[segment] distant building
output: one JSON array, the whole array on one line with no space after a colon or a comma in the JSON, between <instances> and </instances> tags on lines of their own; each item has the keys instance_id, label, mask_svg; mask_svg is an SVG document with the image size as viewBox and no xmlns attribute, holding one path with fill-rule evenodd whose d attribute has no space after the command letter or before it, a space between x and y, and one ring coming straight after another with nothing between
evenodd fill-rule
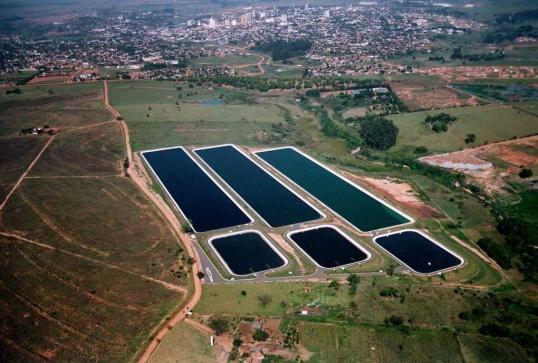
<instances>
[{"instance_id":1,"label":"distant building","mask_svg":"<svg viewBox=\"0 0 538 363\"><path fill-rule=\"evenodd\" d=\"M329 18L330 16L330 10L325 10L323 14L323 15L325 18Z\"/></svg>"},{"instance_id":2,"label":"distant building","mask_svg":"<svg viewBox=\"0 0 538 363\"><path fill-rule=\"evenodd\" d=\"M213 18L211 17L208 24L209 28L216 28L217 26L217 21Z\"/></svg>"},{"instance_id":3,"label":"distant building","mask_svg":"<svg viewBox=\"0 0 538 363\"><path fill-rule=\"evenodd\" d=\"M247 13L240 16L240 24L243 26L249 26L251 21L251 17L249 13Z\"/></svg>"}]
</instances>

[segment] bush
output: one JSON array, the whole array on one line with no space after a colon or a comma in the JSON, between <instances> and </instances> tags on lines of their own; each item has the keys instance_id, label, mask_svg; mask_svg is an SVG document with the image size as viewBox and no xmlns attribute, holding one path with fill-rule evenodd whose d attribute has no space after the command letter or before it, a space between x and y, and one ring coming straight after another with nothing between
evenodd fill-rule
<instances>
[{"instance_id":1,"label":"bush","mask_svg":"<svg viewBox=\"0 0 538 363\"><path fill-rule=\"evenodd\" d=\"M482 325L479 329L480 334L496 337L506 337L510 336L510 331L507 327L496 324L492 323L494 324L486 324Z\"/></svg>"},{"instance_id":2,"label":"bush","mask_svg":"<svg viewBox=\"0 0 538 363\"><path fill-rule=\"evenodd\" d=\"M392 121L379 116L368 116L361 119L360 128L360 132L366 145L375 149L383 150L387 150L395 145L397 137L399 131Z\"/></svg>"},{"instance_id":3,"label":"bush","mask_svg":"<svg viewBox=\"0 0 538 363\"><path fill-rule=\"evenodd\" d=\"M476 135L471 133L469 134L467 134L466 138L464 140L466 144L473 143L476 139Z\"/></svg>"},{"instance_id":4,"label":"bush","mask_svg":"<svg viewBox=\"0 0 538 363\"><path fill-rule=\"evenodd\" d=\"M398 290L392 287L386 287L382 289L381 289L379 293L381 297L393 297L395 298L400 296L400 294Z\"/></svg>"},{"instance_id":5,"label":"bush","mask_svg":"<svg viewBox=\"0 0 538 363\"><path fill-rule=\"evenodd\" d=\"M457 120L457 118L446 113L442 113L432 116L427 116L424 121L424 124L432 129L435 133L445 132L448 130L448 126Z\"/></svg>"},{"instance_id":6,"label":"bush","mask_svg":"<svg viewBox=\"0 0 538 363\"><path fill-rule=\"evenodd\" d=\"M511 267L511 261L510 254L505 246L493 241L489 238L482 238L477 241L480 248L481 248L503 268L507 269Z\"/></svg>"},{"instance_id":7,"label":"bush","mask_svg":"<svg viewBox=\"0 0 538 363\"><path fill-rule=\"evenodd\" d=\"M386 319L385 318L385 323L388 325L399 326L403 325L404 321L405 320L401 317L396 315L393 315Z\"/></svg>"},{"instance_id":8,"label":"bush","mask_svg":"<svg viewBox=\"0 0 538 363\"><path fill-rule=\"evenodd\" d=\"M266 332L260 329L256 329L256 330L253 335L253 339L257 341L265 341L268 337L270 335Z\"/></svg>"},{"instance_id":9,"label":"bush","mask_svg":"<svg viewBox=\"0 0 538 363\"><path fill-rule=\"evenodd\" d=\"M209 326L214 330L215 330L216 335L219 335L224 333L228 331L228 322L226 319L220 318L212 318L209 323Z\"/></svg>"},{"instance_id":10,"label":"bush","mask_svg":"<svg viewBox=\"0 0 538 363\"><path fill-rule=\"evenodd\" d=\"M415 154L418 155L422 155L427 153L428 151L428 149L426 147L422 146L418 146L414 151Z\"/></svg>"},{"instance_id":11,"label":"bush","mask_svg":"<svg viewBox=\"0 0 538 363\"><path fill-rule=\"evenodd\" d=\"M272 298L270 295L266 294L262 295L260 295L257 297L259 301L262 306L263 308L272 302Z\"/></svg>"},{"instance_id":12,"label":"bush","mask_svg":"<svg viewBox=\"0 0 538 363\"><path fill-rule=\"evenodd\" d=\"M533 176L533 174L532 170L527 168L523 168L520 172L519 174L520 178L524 178L522 179L528 178Z\"/></svg>"}]
</instances>

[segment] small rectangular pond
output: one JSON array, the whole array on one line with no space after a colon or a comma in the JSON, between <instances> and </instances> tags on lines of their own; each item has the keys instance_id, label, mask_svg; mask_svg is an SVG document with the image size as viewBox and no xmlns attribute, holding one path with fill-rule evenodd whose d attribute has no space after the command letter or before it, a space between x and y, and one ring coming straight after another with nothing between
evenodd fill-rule
<instances>
[{"instance_id":1,"label":"small rectangular pond","mask_svg":"<svg viewBox=\"0 0 538 363\"><path fill-rule=\"evenodd\" d=\"M229 272L235 275L247 275L281 267L287 264L287 260L271 243L264 235L257 231L253 230L242 231L210 238L208 242Z\"/></svg>"},{"instance_id":2,"label":"small rectangular pond","mask_svg":"<svg viewBox=\"0 0 538 363\"><path fill-rule=\"evenodd\" d=\"M288 233L287 237L291 240L318 266L324 268L333 268L355 263L363 262L371 258L371 254L342 231L338 228L330 225L322 225L294 231Z\"/></svg>"},{"instance_id":3,"label":"small rectangular pond","mask_svg":"<svg viewBox=\"0 0 538 363\"><path fill-rule=\"evenodd\" d=\"M183 148L175 147L141 152L142 156L183 217L188 220L195 232L203 232L245 224L253 221L251 217L215 182Z\"/></svg>"},{"instance_id":4,"label":"small rectangular pond","mask_svg":"<svg viewBox=\"0 0 538 363\"><path fill-rule=\"evenodd\" d=\"M292 147L286 147L257 152L256 155L304 190L316 198L328 208L361 231L366 232L381 229L412 222L412 218L399 211L371 193L333 171L311 157Z\"/></svg>"},{"instance_id":5,"label":"small rectangular pond","mask_svg":"<svg viewBox=\"0 0 538 363\"><path fill-rule=\"evenodd\" d=\"M375 237L374 242L399 261L416 273L427 275L437 273L463 265L464 261L461 257L446 248L439 243L420 231L416 230L403 230Z\"/></svg>"},{"instance_id":6,"label":"small rectangular pond","mask_svg":"<svg viewBox=\"0 0 538 363\"><path fill-rule=\"evenodd\" d=\"M273 176L254 162L241 150L234 145L223 145L212 147L195 149L194 151L208 166L256 212L265 223L272 227L279 227L318 219L324 217L322 213L279 181Z\"/></svg>"}]
</instances>

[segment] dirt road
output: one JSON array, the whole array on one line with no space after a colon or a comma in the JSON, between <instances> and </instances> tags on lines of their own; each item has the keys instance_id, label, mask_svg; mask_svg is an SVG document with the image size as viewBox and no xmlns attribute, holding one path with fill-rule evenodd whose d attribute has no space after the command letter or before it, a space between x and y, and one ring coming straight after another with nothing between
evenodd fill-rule
<instances>
[{"instance_id":1,"label":"dirt road","mask_svg":"<svg viewBox=\"0 0 538 363\"><path fill-rule=\"evenodd\" d=\"M0 211L2 210L10 198L13 194L18 188L29 172L39 159L47 148L51 143L54 139L54 136L51 136L47 142L28 167L20 177L14 185L0 206Z\"/></svg>"},{"instance_id":2,"label":"dirt road","mask_svg":"<svg viewBox=\"0 0 538 363\"><path fill-rule=\"evenodd\" d=\"M199 271L198 259L190 237L181 230L181 225L175 214L161 197L153 193L149 185L149 181L141 170L144 170L144 166L139 160L134 158L130 144L129 131L127 123L121 119L121 115L109 102L108 85L107 81L104 81L104 103L106 108L111 112L120 123L124 136L126 157L130 161L126 171L132 180L155 205L161 212L167 221L175 234L179 236L189 256L196 262L192 264L192 274L194 285L194 293L182 309L169 319L164 320L154 336L141 355L138 362L143 363L147 362L156 348L165 336L176 324L187 316L187 312L191 310L198 302L202 293L202 285L201 280L196 276Z\"/></svg>"}]
</instances>

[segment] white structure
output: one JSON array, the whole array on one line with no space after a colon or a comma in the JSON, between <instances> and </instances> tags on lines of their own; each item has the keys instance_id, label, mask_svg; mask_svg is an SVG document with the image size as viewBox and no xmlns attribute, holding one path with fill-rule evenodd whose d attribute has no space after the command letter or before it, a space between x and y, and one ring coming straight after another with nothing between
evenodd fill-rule
<instances>
[{"instance_id":1,"label":"white structure","mask_svg":"<svg viewBox=\"0 0 538 363\"><path fill-rule=\"evenodd\" d=\"M216 28L217 26L217 21L213 18L211 17L209 20L209 25L208 23L209 28Z\"/></svg>"}]
</instances>

